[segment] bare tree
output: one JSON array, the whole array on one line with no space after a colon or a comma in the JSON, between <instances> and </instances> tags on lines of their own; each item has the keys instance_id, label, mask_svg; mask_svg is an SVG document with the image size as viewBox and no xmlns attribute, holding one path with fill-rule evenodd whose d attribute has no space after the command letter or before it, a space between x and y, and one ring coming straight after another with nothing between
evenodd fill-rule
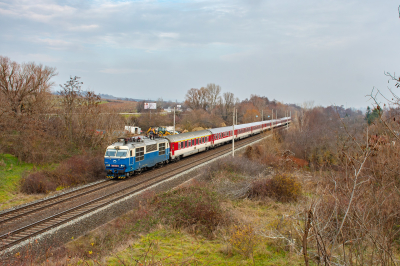
<instances>
[{"instance_id":1,"label":"bare tree","mask_svg":"<svg viewBox=\"0 0 400 266\"><path fill-rule=\"evenodd\" d=\"M30 113L43 106L42 104L36 104L41 101L50 93L50 89L54 84L49 80L57 74L55 68L35 64L33 62L21 65L14 61L12 61L7 57L0 56L0 96L2 99L1 104L0 113L10 112L18 116L23 114Z\"/></svg>"},{"instance_id":2,"label":"bare tree","mask_svg":"<svg viewBox=\"0 0 400 266\"><path fill-rule=\"evenodd\" d=\"M186 105L190 106L188 107L194 110L200 108L200 101L201 103L200 97L199 90L195 88L191 88L193 89L188 90L187 94L186 92L185 101Z\"/></svg>"},{"instance_id":3,"label":"bare tree","mask_svg":"<svg viewBox=\"0 0 400 266\"><path fill-rule=\"evenodd\" d=\"M76 144L93 143L96 126L101 122L99 116L100 112L98 105L101 99L100 96L90 91L82 91L81 86L84 83L80 81L80 77L75 76L70 78L64 85L59 85L62 89L60 92L61 107L62 107L60 115L64 121L65 131L70 142Z\"/></svg>"},{"instance_id":4,"label":"bare tree","mask_svg":"<svg viewBox=\"0 0 400 266\"><path fill-rule=\"evenodd\" d=\"M250 96L250 100L249 101L256 107L259 112L264 109L264 108L269 102L268 98L266 97L259 97L261 96L251 94Z\"/></svg>"},{"instance_id":5,"label":"bare tree","mask_svg":"<svg viewBox=\"0 0 400 266\"><path fill-rule=\"evenodd\" d=\"M226 93L223 93L224 106L225 112L225 116L228 117L230 113L231 113L233 108L235 104L235 98L233 93L229 92L224 92Z\"/></svg>"},{"instance_id":6,"label":"bare tree","mask_svg":"<svg viewBox=\"0 0 400 266\"><path fill-rule=\"evenodd\" d=\"M209 92L206 88L202 87L199 89L193 88L188 91L185 97L185 103L193 110L201 108L202 109L207 110L207 109L209 105L208 98L209 100Z\"/></svg>"},{"instance_id":7,"label":"bare tree","mask_svg":"<svg viewBox=\"0 0 400 266\"><path fill-rule=\"evenodd\" d=\"M209 83L206 88L208 93L207 94L208 100L207 98L208 104L211 110L217 105L218 100L220 96L221 91L221 87L218 85L213 84L215 83Z\"/></svg>"}]
</instances>

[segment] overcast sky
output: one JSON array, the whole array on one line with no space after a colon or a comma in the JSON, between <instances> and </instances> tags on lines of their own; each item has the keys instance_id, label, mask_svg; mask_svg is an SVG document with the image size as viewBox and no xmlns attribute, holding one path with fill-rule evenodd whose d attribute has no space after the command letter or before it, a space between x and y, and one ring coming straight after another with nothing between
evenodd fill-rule
<instances>
[{"instance_id":1,"label":"overcast sky","mask_svg":"<svg viewBox=\"0 0 400 266\"><path fill-rule=\"evenodd\" d=\"M287 103L301 103L311 101L324 106L333 104L357 107L364 107L370 104L365 96L375 87L386 91L388 83L383 71L400 72L400 37L399 0L269 0L209 0L109 1L105 0L95 1L72 0L68 1L46 0L0 0L0 54L20 63L32 61L57 68L59 75L53 80L57 84L64 83L71 76L80 76L86 89L121 97L146 99L183 100L187 90L213 83L220 85L224 92L230 91L242 100L256 94Z\"/></svg>"}]
</instances>

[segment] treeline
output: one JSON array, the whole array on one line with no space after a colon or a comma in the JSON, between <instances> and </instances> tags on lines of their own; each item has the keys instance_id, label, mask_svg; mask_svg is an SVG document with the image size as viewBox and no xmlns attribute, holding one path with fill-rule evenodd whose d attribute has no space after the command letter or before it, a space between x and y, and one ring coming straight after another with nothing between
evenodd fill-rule
<instances>
[{"instance_id":1,"label":"treeline","mask_svg":"<svg viewBox=\"0 0 400 266\"><path fill-rule=\"evenodd\" d=\"M191 131L197 128L205 128L220 127L232 125L233 121L233 110L235 109L237 113L237 123L240 124L272 119L278 117L283 117L291 113L293 117L303 109L295 104L284 104L275 100L270 100L264 96L252 95L248 98L241 100L235 96L233 92L222 92L222 88L218 85L211 83L205 87L189 89L185 96L185 100L183 103L165 102L160 98L157 102L157 109L153 114L148 110L143 109L144 102L138 103L137 110L143 114L139 117L132 117L127 120L130 125L136 125L146 130L151 126L173 125L173 117L171 113L159 113L165 108L171 108L176 107L179 103L181 106L180 111L176 113L176 124L178 129Z\"/></svg>"},{"instance_id":2,"label":"treeline","mask_svg":"<svg viewBox=\"0 0 400 266\"><path fill-rule=\"evenodd\" d=\"M60 93L56 96L51 94L51 88L55 85L50 79L57 74L56 69L34 63L20 64L0 55L0 152L13 154L23 161L37 163L44 163L57 162L65 158L82 152L91 153L99 150L103 151L105 145L110 142L114 130L119 128L123 129L124 122L122 118L111 109L106 109L101 105L100 97L93 92L81 90L81 82L79 77L71 77L64 85L60 85Z\"/></svg>"},{"instance_id":3,"label":"treeline","mask_svg":"<svg viewBox=\"0 0 400 266\"><path fill-rule=\"evenodd\" d=\"M271 101L266 96L250 95L249 99L241 100L235 96L233 92L222 92L222 88L218 85L212 83L199 89L193 88L186 93L185 100L185 106L193 110L203 110L209 113L219 116L228 124L232 124L233 109L236 108L238 113L238 123L246 123L260 121L263 117L265 121L272 118L272 110L274 110L274 117L284 117L288 111L299 111L300 107L296 105L286 105L275 100Z\"/></svg>"}]
</instances>

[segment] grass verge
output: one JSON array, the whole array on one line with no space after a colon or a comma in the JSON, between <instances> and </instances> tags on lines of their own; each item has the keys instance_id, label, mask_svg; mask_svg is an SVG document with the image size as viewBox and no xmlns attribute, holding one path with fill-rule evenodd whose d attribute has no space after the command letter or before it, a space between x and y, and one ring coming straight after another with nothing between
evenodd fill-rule
<instances>
[{"instance_id":1,"label":"grass verge","mask_svg":"<svg viewBox=\"0 0 400 266\"><path fill-rule=\"evenodd\" d=\"M119 252L107 259L106 265L137 265L169 265L265 265L302 265L301 260L297 259L293 260L288 260L288 253L282 250L277 249L265 243L258 244L254 253L254 258L245 258L238 252L229 249L229 244L220 239L211 240L202 238L188 233L174 230L161 229L152 232L141 238L124 250Z\"/></svg>"},{"instance_id":2,"label":"grass verge","mask_svg":"<svg viewBox=\"0 0 400 266\"><path fill-rule=\"evenodd\" d=\"M34 195L26 195L19 192L20 186L20 179L24 173L30 171L36 167L33 164L21 162L15 157L9 154L0 154L0 210L6 209L14 206L35 200L41 198L45 196L44 194Z\"/></svg>"}]
</instances>

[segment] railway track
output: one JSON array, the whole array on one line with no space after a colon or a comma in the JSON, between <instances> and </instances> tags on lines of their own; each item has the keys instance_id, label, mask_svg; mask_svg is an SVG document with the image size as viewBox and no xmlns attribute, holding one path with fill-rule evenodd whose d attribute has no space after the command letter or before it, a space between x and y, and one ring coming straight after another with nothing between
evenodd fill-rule
<instances>
[{"instance_id":1,"label":"railway track","mask_svg":"<svg viewBox=\"0 0 400 266\"><path fill-rule=\"evenodd\" d=\"M105 195L97 197L84 203L73 207L23 226L0 236L0 251L7 249L23 241L31 238L75 219L98 209L104 207L135 193L138 193L150 187L168 179L176 175L192 169L194 167L228 153L231 149L231 145L224 145L213 150L185 158L169 167L159 168L143 173L142 178L137 181L135 177L122 182L114 181L105 181L97 184L63 194L59 196L38 202L0 214L0 226L9 223L15 223L20 219L24 219L35 213L89 194L108 189L112 186L117 187L117 184L128 184ZM265 133L234 142L236 149L261 139L265 137Z\"/></svg>"}]
</instances>

